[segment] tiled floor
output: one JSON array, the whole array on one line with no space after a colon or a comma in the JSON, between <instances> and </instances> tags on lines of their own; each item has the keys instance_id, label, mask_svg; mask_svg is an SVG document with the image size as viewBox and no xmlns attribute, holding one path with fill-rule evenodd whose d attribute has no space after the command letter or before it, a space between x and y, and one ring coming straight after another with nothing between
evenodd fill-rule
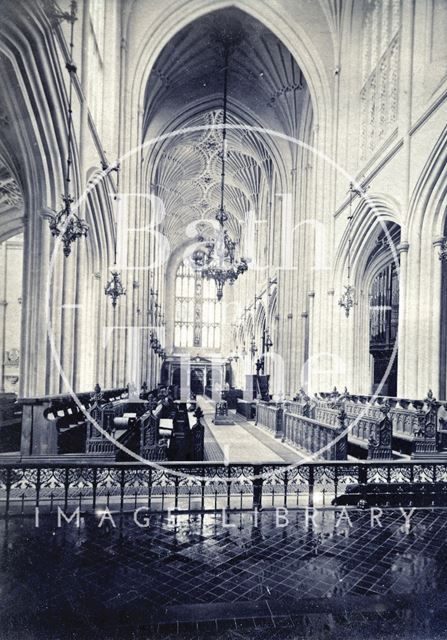
<instances>
[{"instance_id":1,"label":"tiled floor","mask_svg":"<svg viewBox=\"0 0 447 640\"><path fill-rule=\"evenodd\" d=\"M224 461L224 457L223 453L212 432L209 427L206 419L203 420L204 428L204 460L208 461L219 462Z\"/></svg>"},{"instance_id":2,"label":"tiled floor","mask_svg":"<svg viewBox=\"0 0 447 640\"><path fill-rule=\"evenodd\" d=\"M320 511L311 528L303 510L288 513L289 524L278 528L275 512L263 512L256 523L251 513L230 513L227 527L223 527L222 514L179 516L172 522L159 514L153 514L146 528L137 527L132 514L114 515L115 528L108 519L98 528L100 514L85 515L79 529L72 523L57 527L57 515L41 516L39 529L29 516L0 521L0 639L69 638L247 638L251 639L334 638L412 638L423 639L447 638L447 510L419 510L412 515L409 531L402 528L404 518L399 510L385 511L380 525L372 528L370 511L349 510L350 524L344 512ZM139 513L140 522L148 514Z\"/></svg>"}]
</instances>

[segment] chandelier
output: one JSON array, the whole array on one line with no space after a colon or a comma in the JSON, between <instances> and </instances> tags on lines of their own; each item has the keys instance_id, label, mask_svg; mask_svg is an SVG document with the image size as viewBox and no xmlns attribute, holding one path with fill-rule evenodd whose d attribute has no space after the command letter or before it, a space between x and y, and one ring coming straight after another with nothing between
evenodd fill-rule
<instances>
[{"instance_id":1,"label":"chandelier","mask_svg":"<svg viewBox=\"0 0 447 640\"><path fill-rule=\"evenodd\" d=\"M165 349L162 345L155 333L154 331L151 331L150 336L150 346L154 353L164 361L167 359L167 355Z\"/></svg>"},{"instance_id":2,"label":"chandelier","mask_svg":"<svg viewBox=\"0 0 447 640\"><path fill-rule=\"evenodd\" d=\"M218 223L218 227L215 238L211 241L204 242L203 238L199 237L199 242L204 243L204 249L198 249L191 255L196 268L201 270L202 277L214 281L216 285L216 297L219 302L223 296L223 289L225 284L233 285L239 275L248 270L248 262L246 258L242 258L237 262L235 258L236 243L230 236L225 226L229 216L224 206L225 184L226 154L227 95L228 79L228 47L225 47L224 56L224 81L223 104L222 147L220 154L221 162L221 176L220 205L215 217Z\"/></svg>"},{"instance_id":3,"label":"chandelier","mask_svg":"<svg viewBox=\"0 0 447 640\"><path fill-rule=\"evenodd\" d=\"M250 351L253 357L254 357L257 351L257 348L254 335L253 335L251 340Z\"/></svg>"},{"instance_id":4,"label":"chandelier","mask_svg":"<svg viewBox=\"0 0 447 640\"><path fill-rule=\"evenodd\" d=\"M352 226L352 198L354 191L357 193L352 182L351 181L349 191L350 193L349 202L348 231L348 245L347 268L347 285L343 286L345 290L338 302L339 306L344 309L346 317L349 317L351 309L357 304L355 297L355 288L350 284L351 262L351 248L352 240L351 236Z\"/></svg>"},{"instance_id":5,"label":"chandelier","mask_svg":"<svg viewBox=\"0 0 447 640\"><path fill-rule=\"evenodd\" d=\"M439 249L439 259L444 262L447 261L447 241L444 237L439 243L438 241Z\"/></svg>"},{"instance_id":6,"label":"chandelier","mask_svg":"<svg viewBox=\"0 0 447 640\"><path fill-rule=\"evenodd\" d=\"M71 254L71 244L83 236L87 236L89 228L87 223L77 215L71 206L74 200L70 193L71 172L72 158L72 136L73 122L72 109L73 77L77 71L76 65L73 63L74 31L74 23L76 20L76 2L72 0L70 14L63 14L63 17L70 21L71 25L70 40L70 59L65 65L70 77L67 125L67 154L65 184L64 195L62 196L63 206L59 212L52 212L48 210L42 215L49 220L49 227L53 237L60 237L63 245L63 253L67 257Z\"/></svg>"},{"instance_id":7,"label":"chandelier","mask_svg":"<svg viewBox=\"0 0 447 640\"><path fill-rule=\"evenodd\" d=\"M266 326L264 330L264 348L266 352L270 352L269 351L274 345L273 340L272 340L268 326ZM267 293L267 308L269 311L270 307L270 278L268 278Z\"/></svg>"},{"instance_id":8,"label":"chandelier","mask_svg":"<svg viewBox=\"0 0 447 640\"><path fill-rule=\"evenodd\" d=\"M123 285L120 272L117 266L117 236L118 230L117 221L115 215L114 226L114 264L111 270L111 278L107 283L104 290L105 294L111 298L113 307L115 308L119 297L126 295L126 289ZM117 194L114 199L119 200L119 164L117 164L115 169L117 173Z\"/></svg>"},{"instance_id":9,"label":"chandelier","mask_svg":"<svg viewBox=\"0 0 447 640\"><path fill-rule=\"evenodd\" d=\"M119 271L112 267L111 273L112 277L107 283L105 290L105 294L111 297L112 301L112 306L116 308L117 299L121 296L126 294L126 290L122 284L120 275Z\"/></svg>"},{"instance_id":10,"label":"chandelier","mask_svg":"<svg viewBox=\"0 0 447 640\"><path fill-rule=\"evenodd\" d=\"M346 317L349 317L350 311L356 303L354 295L355 291L355 288L349 284L344 286L345 291L344 292L339 300L339 306L344 307Z\"/></svg>"}]
</instances>

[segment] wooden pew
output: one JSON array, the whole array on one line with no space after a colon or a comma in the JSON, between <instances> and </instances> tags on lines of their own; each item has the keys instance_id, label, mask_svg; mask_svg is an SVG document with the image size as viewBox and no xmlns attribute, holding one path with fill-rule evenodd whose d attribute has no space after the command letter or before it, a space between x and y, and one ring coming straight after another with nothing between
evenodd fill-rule
<instances>
[{"instance_id":1,"label":"wooden pew","mask_svg":"<svg viewBox=\"0 0 447 640\"><path fill-rule=\"evenodd\" d=\"M22 413L22 407L21 403L17 401L17 396L13 393L0 393L0 453L19 452L20 448Z\"/></svg>"},{"instance_id":2,"label":"wooden pew","mask_svg":"<svg viewBox=\"0 0 447 640\"><path fill-rule=\"evenodd\" d=\"M104 454L110 454L111 445L105 437L100 434L86 416L84 412L88 412L101 419L100 425L110 433L113 428L113 419L115 415L114 404L121 406L121 400L127 396L127 388L112 389L103 391L97 386L93 394L84 392L76 395L76 400L69 394L20 399L23 406L22 419L21 452L22 457L26 458L30 457L43 459L70 453L74 454L85 455L87 446L89 447L88 454L100 457Z\"/></svg>"}]
</instances>

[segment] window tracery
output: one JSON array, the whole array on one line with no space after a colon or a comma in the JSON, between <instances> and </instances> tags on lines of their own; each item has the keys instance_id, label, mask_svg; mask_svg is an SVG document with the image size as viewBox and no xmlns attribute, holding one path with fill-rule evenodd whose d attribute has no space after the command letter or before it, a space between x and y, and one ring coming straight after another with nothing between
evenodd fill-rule
<instances>
[{"instance_id":1,"label":"window tracery","mask_svg":"<svg viewBox=\"0 0 447 640\"><path fill-rule=\"evenodd\" d=\"M398 72L398 65L400 41L401 7L401 0L369 0L363 22L362 63L362 86L360 92L360 159L365 160L384 141L391 131L397 120Z\"/></svg>"},{"instance_id":2,"label":"window tracery","mask_svg":"<svg viewBox=\"0 0 447 640\"><path fill-rule=\"evenodd\" d=\"M174 343L177 348L199 348L216 350L220 348L221 303L216 301L214 282L202 278L200 271L193 270L191 266L184 262L177 269L175 292L176 296L174 330Z\"/></svg>"}]
</instances>

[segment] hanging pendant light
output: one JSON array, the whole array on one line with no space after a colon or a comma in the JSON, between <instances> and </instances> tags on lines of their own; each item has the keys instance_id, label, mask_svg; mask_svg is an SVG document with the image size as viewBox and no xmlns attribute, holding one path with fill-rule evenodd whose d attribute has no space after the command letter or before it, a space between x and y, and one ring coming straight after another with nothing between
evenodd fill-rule
<instances>
[{"instance_id":1,"label":"hanging pendant light","mask_svg":"<svg viewBox=\"0 0 447 640\"><path fill-rule=\"evenodd\" d=\"M72 0L70 14L63 14L63 17L67 19L71 22L70 42L70 61L65 64L70 76L69 89L68 111L67 124L67 154L65 184L64 193L62 197L63 207L58 213L48 210L41 216L49 220L49 227L51 232L54 237L60 237L63 245L63 252L66 258L71 254L71 245L80 238L87 236L89 228L85 220L81 219L71 207L75 199L70 194L71 171L72 161L72 135L73 123L72 108L73 78L77 71L76 65L73 62L74 34L74 22L76 21L77 3Z\"/></svg>"},{"instance_id":2,"label":"hanging pendant light","mask_svg":"<svg viewBox=\"0 0 447 640\"><path fill-rule=\"evenodd\" d=\"M116 216L115 218L114 225L115 226L114 243L114 264L111 270L111 278L107 283L104 290L106 295L110 297L112 301L112 305L115 309L118 298L126 294L126 289L123 285L120 272L117 266L117 233L118 233ZM117 173L117 194L115 197L116 201L119 197L119 167Z\"/></svg>"},{"instance_id":3,"label":"hanging pendant light","mask_svg":"<svg viewBox=\"0 0 447 640\"><path fill-rule=\"evenodd\" d=\"M220 205L215 217L219 225L216 237L213 242L205 243L206 253L202 246L193 253L192 258L197 268L201 270L202 277L212 280L216 283L216 296L218 301L222 300L224 284L233 285L239 275L248 270L248 260L242 257L238 263L235 259L236 242L230 236L225 226L229 217L224 205L225 189L226 149L227 102L228 82L228 61L229 57L228 46L224 48L224 80L223 103L222 146L219 155L221 159L221 182ZM203 242L203 238L199 238L199 242Z\"/></svg>"},{"instance_id":4,"label":"hanging pendant light","mask_svg":"<svg viewBox=\"0 0 447 640\"><path fill-rule=\"evenodd\" d=\"M350 183L350 189L348 227L348 247L347 280L347 285L343 286L345 290L338 302L339 306L344 309L346 317L349 317L351 309L357 304L355 297L355 288L350 284L351 261L351 248L352 240L351 236L352 226L352 197L355 190L353 183Z\"/></svg>"},{"instance_id":5,"label":"hanging pendant light","mask_svg":"<svg viewBox=\"0 0 447 640\"><path fill-rule=\"evenodd\" d=\"M267 292L267 314L271 313L270 312L271 300L270 286L274 281L270 279L270 269L268 266L267 279L267 284L266 288ZM270 335L268 326L266 326L264 332L264 348L267 353L273 346L273 341Z\"/></svg>"},{"instance_id":6,"label":"hanging pendant light","mask_svg":"<svg viewBox=\"0 0 447 640\"><path fill-rule=\"evenodd\" d=\"M112 306L116 308L117 301L119 297L126 294L126 290L123 286L120 275L119 271L112 268L111 272L112 278L108 282L105 288L105 294L111 297L112 301Z\"/></svg>"},{"instance_id":7,"label":"hanging pendant light","mask_svg":"<svg viewBox=\"0 0 447 640\"><path fill-rule=\"evenodd\" d=\"M251 342L250 350L253 357L254 357L257 351L257 349L255 341L255 337L253 335Z\"/></svg>"}]
</instances>

